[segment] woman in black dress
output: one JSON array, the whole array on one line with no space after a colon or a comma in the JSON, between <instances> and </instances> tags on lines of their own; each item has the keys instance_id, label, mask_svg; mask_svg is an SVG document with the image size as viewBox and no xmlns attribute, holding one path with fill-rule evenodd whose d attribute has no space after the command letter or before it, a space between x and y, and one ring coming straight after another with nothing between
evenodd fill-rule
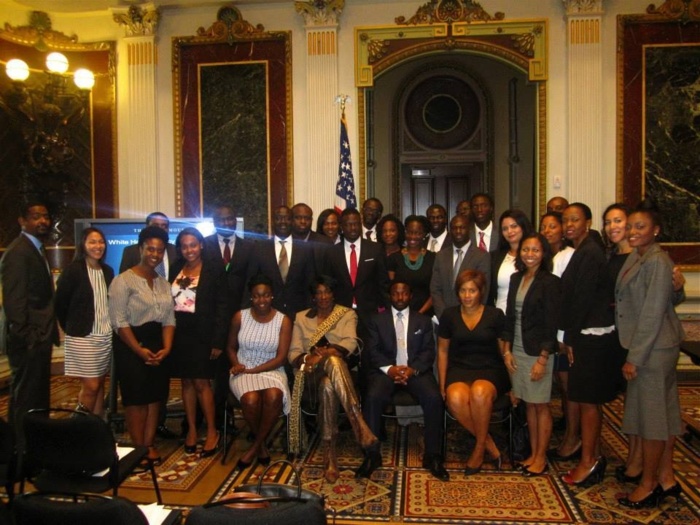
<instances>
[{"instance_id":1,"label":"woman in black dress","mask_svg":"<svg viewBox=\"0 0 700 525\"><path fill-rule=\"evenodd\" d=\"M429 230L429 223L425 217L415 215L411 215L405 219L405 228L406 246L399 251L392 254L387 260L387 268L390 281L396 279L409 284L413 293L411 301L410 308L428 316L432 317L432 298L430 292L430 284L435 257L434 253L427 250L423 246L426 235Z\"/></svg>"},{"instance_id":2,"label":"woman in black dress","mask_svg":"<svg viewBox=\"0 0 700 525\"><path fill-rule=\"evenodd\" d=\"M381 218L377 224L376 229L378 242L384 247L385 257L388 258L392 254L401 250L405 240L405 231L404 226L398 217L390 214Z\"/></svg>"},{"instance_id":3,"label":"woman in black dress","mask_svg":"<svg viewBox=\"0 0 700 525\"><path fill-rule=\"evenodd\" d=\"M188 430L184 445L185 453L194 454L197 448L196 408L199 401L207 428L207 436L200 456L205 457L213 455L217 448L219 436L215 426L215 413L213 391L209 381L214 378L216 360L225 348L228 323L226 316L227 304L224 265L218 258L203 257L204 238L197 229L189 227L182 230L176 239L177 260L170 268L171 289L174 302L176 326L172 350L169 361L171 377L181 377L183 402L188 425Z\"/></svg>"},{"instance_id":4,"label":"woman in black dress","mask_svg":"<svg viewBox=\"0 0 700 525\"><path fill-rule=\"evenodd\" d=\"M486 286L486 278L482 271L466 270L459 274L455 283L455 290L459 298L460 306L447 308L440 319L438 334L438 372L440 389L448 409L455 419L476 438L476 444L467 462L465 475L473 475L480 472L487 451L498 470L501 465L501 454L489 433L489 424L494 401L510 390L510 380L503 361L501 337L505 326L505 315L500 309L481 304Z\"/></svg>"}]
</instances>

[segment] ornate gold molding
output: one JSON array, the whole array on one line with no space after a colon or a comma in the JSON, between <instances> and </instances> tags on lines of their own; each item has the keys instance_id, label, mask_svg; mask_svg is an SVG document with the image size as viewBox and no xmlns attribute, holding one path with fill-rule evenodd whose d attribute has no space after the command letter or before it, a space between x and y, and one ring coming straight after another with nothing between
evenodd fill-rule
<instances>
[{"instance_id":1,"label":"ornate gold molding","mask_svg":"<svg viewBox=\"0 0 700 525\"><path fill-rule=\"evenodd\" d=\"M48 14L40 11L32 11L29 16L29 25L15 27L5 22L4 31L0 31L0 37L6 40L23 45L33 47L39 51L45 52L51 49L74 50L99 49L106 49L110 46L106 42L101 42L93 44L86 44L78 43L78 38L75 34L70 36L52 29L52 23Z\"/></svg>"},{"instance_id":2,"label":"ornate gold molding","mask_svg":"<svg viewBox=\"0 0 700 525\"><path fill-rule=\"evenodd\" d=\"M264 27L261 23L254 26L243 18L239 10L233 6L226 6L219 9L217 13L217 20L207 29L200 27L197 31L197 36L214 40L225 40L232 44L238 39L244 38L249 39L257 36L265 38L269 37L270 33L266 32Z\"/></svg>"},{"instance_id":3,"label":"ornate gold molding","mask_svg":"<svg viewBox=\"0 0 700 525\"><path fill-rule=\"evenodd\" d=\"M328 25L337 25L345 5L345 0L310 0L306 1L295 1L295 8L296 12L302 15L307 26Z\"/></svg>"},{"instance_id":4,"label":"ornate gold molding","mask_svg":"<svg viewBox=\"0 0 700 525\"><path fill-rule=\"evenodd\" d=\"M679 19L685 21L700 21L700 0L666 0L662 5L657 8L654 4L650 4L647 9L647 13L651 15L659 15L669 19Z\"/></svg>"},{"instance_id":5,"label":"ornate gold molding","mask_svg":"<svg viewBox=\"0 0 700 525\"><path fill-rule=\"evenodd\" d=\"M115 8L111 9L113 16L113 21L124 27L125 33L127 37L136 36L155 36L160 18L160 11L151 3L140 6L132 5L127 9L123 8Z\"/></svg>"},{"instance_id":6,"label":"ornate gold molding","mask_svg":"<svg viewBox=\"0 0 700 525\"><path fill-rule=\"evenodd\" d=\"M396 25L409 25L462 22L484 22L504 19L505 15L501 12L497 12L492 16L485 11L476 0L431 0L419 8L414 15L408 19L402 16L395 18Z\"/></svg>"},{"instance_id":7,"label":"ornate gold molding","mask_svg":"<svg viewBox=\"0 0 700 525\"><path fill-rule=\"evenodd\" d=\"M603 0L562 0L565 8L567 15L586 14L601 14L603 11Z\"/></svg>"}]
</instances>

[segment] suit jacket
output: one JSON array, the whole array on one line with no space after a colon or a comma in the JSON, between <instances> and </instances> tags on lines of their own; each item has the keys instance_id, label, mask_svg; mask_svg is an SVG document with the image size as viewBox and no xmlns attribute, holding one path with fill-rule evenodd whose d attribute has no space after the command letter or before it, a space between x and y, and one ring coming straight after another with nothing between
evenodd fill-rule
<instances>
[{"instance_id":1,"label":"suit jacket","mask_svg":"<svg viewBox=\"0 0 700 525\"><path fill-rule=\"evenodd\" d=\"M628 350L627 361L639 366L644 366L652 350L657 349L671 348L679 345L685 335L672 303L672 276L673 263L658 244L653 244L642 257L635 250L629 255L618 276L615 288L616 322L621 345Z\"/></svg>"},{"instance_id":2,"label":"suit jacket","mask_svg":"<svg viewBox=\"0 0 700 525\"><path fill-rule=\"evenodd\" d=\"M536 356L543 350L553 353L558 352L557 332L561 300L560 279L546 270L540 270L536 274L527 291L523 303L521 317L521 333L525 352L529 355ZM517 293L523 278L523 272L516 272L511 276L507 302L506 323L503 338L512 343L515 336L515 328L516 320L515 305Z\"/></svg>"},{"instance_id":3,"label":"suit jacket","mask_svg":"<svg viewBox=\"0 0 700 525\"><path fill-rule=\"evenodd\" d=\"M64 269L57 283L55 302L56 316L65 333L71 336L84 337L91 333L95 318L94 299L94 292L89 278L86 260L82 259L74 261ZM114 270L108 265L100 263L107 288L108 288L114 276Z\"/></svg>"},{"instance_id":4,"label":"suit jacket","mask_svg":"<svg viewBox=\"0 0 700 525\"><path fill-rule=\"evenodd\" d=\"M396 365L397 345L396 334L391 307L383 312L372 316L369 325L369 338L362 355L363 363L369 373L384 373L380 367ZM409 314L407 334L407 342L408 366L417 370L419 374L432 373L436 355L431 319L415 311L411 310Z\"/></svg>"},{"instance_id":5,"label":"suit jacket","mask_svg":"<svg viewBox=\"0 0 700 525\"><path fill-rule=\"evenodd\" d=\"M230 318L228 311L229 306L225 283L226 277L223 262L210 258L204 258L203 261L195 299L195 316L197 323L197 330L198 338L212 348L225 349ZM171 285L185 264L184 259L179 259L170 266L169 281Z\"/></svg>"},{"instance_id":6,"label":"suit jacket","mask_svg":"<svg viewBox=\"0 0 700 525\"><path fill-rule=\"evenodd\" d=\"M447 234L438 252L443 250L450 249L452 245L452 238L451 234L448 229ZM424 243L424 248L430 250L431 237L428 235Z\"/></svg>"},{"instance_id":7,"label":"suit jacket","mask_svg":"<svg viewBox=\"0 0 700 525\"><path fill-rule=\"evenodd\" d=\"M53 302L54 290L52 279L47 266L47 261L24 234L20 234L8 247L0 263L0 280L3 295L2 312L5 318L8 351L17 350L44 343L58 344L59 341Z\"/></svg>"},{"instance_id":8,"label":"suit jacket","mask_svg":"<svg viewBox=\"0 0 700 525\"><path fill-rule=\"evenodd\" d=\"M255 242L248 239L237 237L235 241L235 247L230 261L226 268L226 285L228 292L228 318L241 309L249 306L250 300L247 291L247 283L251 275L251 266L254 255ZM218 235L214 234L205 238L205 257L223 263L223 258L218 241Z\"/></svg>"},{"instance_id":9,"label":"suit jacket","mask_svg":"<svg viewBox=\"0 0 700 525\"><path fill-rule=\"evenodd\" d=\"M125 247L123 251L119 269L119 273L122 273L130 268L139 264L141 259L138 244ZM175 262L177 255L175 245L171 243L166 243L166 249L168 257L168 264L171 265Z\"/></svg>"},{"instance_id":10,"label":"suit jacket","mask_svg":"<svg viewBox=\"0 0 700 525\"><path fill-rule=\"evenodd\" d=\"M311 246L314 256L315 267L320 271L325 268L325 261L327 250L334 244L332 239L321 233L310 231L306 243Z\"/></svg>"},{"instance_id":11,"label":"suit jacket","mask_svg":"<svg viewBox=\"0 0 700 525\"><path fill-rule=\"evenodd\" d=\"M455 246L451 243L448 249L443 249L437 253L430 285L431 293L435 315L439 318L447 307L459 305L459 301L454 290L453 267L453 258ZM464 256L459 271L470 269L482 271L486 275L487 290L482 299L484 303L488 294L488 285L491 273L490 254L483 252L472 242Z\"/></svg>"},{"instance_id":12,"label":"suit jacket","mask_svg":"<svg viewBox=\"0 0 700 525\"><path fill-rule=\"evenodd\" d=\"M315 275L315 268L313 251L309 245L302 241L292 240L290 235L288 239L292 241L292 252L286 282L282 280L278 265L278 261L275 250L274 238L257 242L251 262L250 275L262 273L273 281L273 306L280 311L294 319L295 313L311 307L311 299L310 284Z\"/></svg>"},{"instance_id":13,"label":"suit jacket","mask_svg":"<svg viewBox=\"0 0 700 525\"><path fill-rule=\"evenodd\" d=\"M498 250L498 247L500 239L500 233L495 223L492 220L492 231L489 242L488 249L489 253ZM478 247L479 242L476 233L476 225L473 225L470 229L470 239L473 245Z\"/></svg>"},{"instance_id":14,"label":"suit jacket","mask_svg":"<svg viewBox=\"0 0 700 525\"><path fill-rule=\"evenodd\" d=\"M355 286L353 287L347 262L346 262L344 242L331 246L327 251L325 273L335 279L337 283L334 295L336 303L348 307L352 307L354 296L356 300L358 312L361 318L366 317L377 312L379 308L388 307L388 292L389 282L386 267L384 250L381 244L363 239L358 239L360 246L360 254Z\"/></svg>"},{"instance_id":15,"label":"suit jacket","mask_svg":"<svg viewBox=\"0 0 700 525\"><path fill-rule=\"evenodd\" d=\"M607 265L605 255L596 242L589 237L583 240L572 256L570 261L561 277L562 302L559 328L564 331L564 341L568 346L573 346L582 329L594 327L608 327L614 325L614 318L607 275Z\"/></svg>"}]
</instances>

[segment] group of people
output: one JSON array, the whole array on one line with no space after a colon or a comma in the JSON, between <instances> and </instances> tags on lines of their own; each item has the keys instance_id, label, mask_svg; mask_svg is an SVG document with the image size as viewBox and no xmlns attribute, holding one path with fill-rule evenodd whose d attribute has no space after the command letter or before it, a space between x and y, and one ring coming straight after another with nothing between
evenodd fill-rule
<instances>
[{"instance_id":1,"label":"group of people","mask_svg":"<svg viewBox=\"0 0 700 525\"><path fill-rule=\"evenodd\" d=\"M593 229L591 211L585 204L552 198L537 230L522 210L506 210L494 224L492 197L481 192L458 205L450 222L444 206L432 204L423 216L383 216L382 202L372 197L358 210L323 210L314 232L312 209L304 203L273 209L273 236L257 240L236 236L236 211L229 205L215 206L212 215L216 233L205 238L194 227L181 230L173 247L168 241L168 217L151 213L135 247L127 248L118 276L103 261L107 243L98 228L86 228L76 248L75 261L61 274L54 295L39 248L50 225L47 209L38 203L24 209L21 217L22 235L6 252L0 267L9 332L9 354L14 376L10 407L15 422L28 407L48 405L48 392L36 391L29 401L21 395L28 385L48 378L48 371L27 372L26 351L49 351L56 335L50 321L52 307L66 335L66 374L81 377L80 409L101 413L111 344L130 436L135 444L149 446L149 458L159 461L154 439L171 376L181 378L186 419L185 452L195 454L198 449L197 405L208 429L199 454L204 457L215 454L219 443L217 419L230 389L238 399L254 440L238 461L239 469L270 462L267 439L281 413L290 417L290 447L297 451L305 445L304 418L311 405L323 445L325 479L333 484L340 476L335 451L341 405L365 457L355 476L368 478L381 465L382 415L397 390L407 390L422 407L425 421L423 465L439 480L449 480L442 453L444 410L475 437L476 444L466 462L464 475L478 474L486 462L501 468L502 453L488 431L493 404L502 395L525 403L532 451L518 466L526 477L547 473L547 458L580 460L562 479L572 485L586 485L601 481L607 465L600 449L601 407L627 388L623 430L630 435L630 458L615 474L623 482L640 482L619 504L639 509L680 493L672 471L673 438L681 432L675 367L683 334L673 306L683 299L683 278L657 243L662 221L653 207L610 206L603 215L604 239ZM551 449L552 419L550 400L554 375L560 383L567 428L559 447ZM31 271L47 274L43 306L30 304L37 296L18 275L31 270L19 257L37 259ZM17 307L10 299L24 285L25 300ZM34 318L27 309L40 309L45 315Z\"/></svg>"}]
</instances>

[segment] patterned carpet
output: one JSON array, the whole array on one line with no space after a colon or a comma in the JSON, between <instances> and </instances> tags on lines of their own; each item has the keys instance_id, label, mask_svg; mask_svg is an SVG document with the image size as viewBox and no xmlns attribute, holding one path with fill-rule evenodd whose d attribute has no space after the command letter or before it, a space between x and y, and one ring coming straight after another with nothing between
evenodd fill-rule
<instances>
[{"instance_id":1,"label":"patterned carpet","mask_svg":"<svg viewBox=\"0 0 700 525\"><path fill-rule=\"evenodd\" d=\"M363 458L349 431L342 433L338 448L341 477L335 484L329 484L322 479L322 456L318 441L314 442L305 456L294 461L300 471L302 487L324 494L328 507L335 511L337 523L344 524L374 522L435 523L454 524L468 522L496 524L529 523L573 523L608 524L631 523L700 525L700 494L698 490L700 470L700 442L696 439L688 443L679 439L675 453L676 476L684 491L679 502L670 498L658 509L635 511L622 509L615 499L632 490L633 486L621 484L613 477L614 468L622 463L626 454L626 436L620 432L621 398L604 409L603 451L609 462L604 482L589 489L570 487L561 481L560 475L573 466L574 462L551 462L549 475L526 479L506 465L501 472L486 467L478 476L466 477L461 473L472 439L462 430L452 427L448 433L448 454L446 460L451 476L450 483L439 482L420 466L422 454L422 428L417 425L403 427L387 422L387 440L382 445L383 466L374 473L371 480L355 480L354 471ZM680 387L685 421L700 429L697 407L700 403L700 384ZM215 495L214 500L221 498L241 484L257 483L264 470L258 469L233 472ZM292 469L286 466L273 466L263 482L296 484Z\"/></svg>"}]
</instances>

